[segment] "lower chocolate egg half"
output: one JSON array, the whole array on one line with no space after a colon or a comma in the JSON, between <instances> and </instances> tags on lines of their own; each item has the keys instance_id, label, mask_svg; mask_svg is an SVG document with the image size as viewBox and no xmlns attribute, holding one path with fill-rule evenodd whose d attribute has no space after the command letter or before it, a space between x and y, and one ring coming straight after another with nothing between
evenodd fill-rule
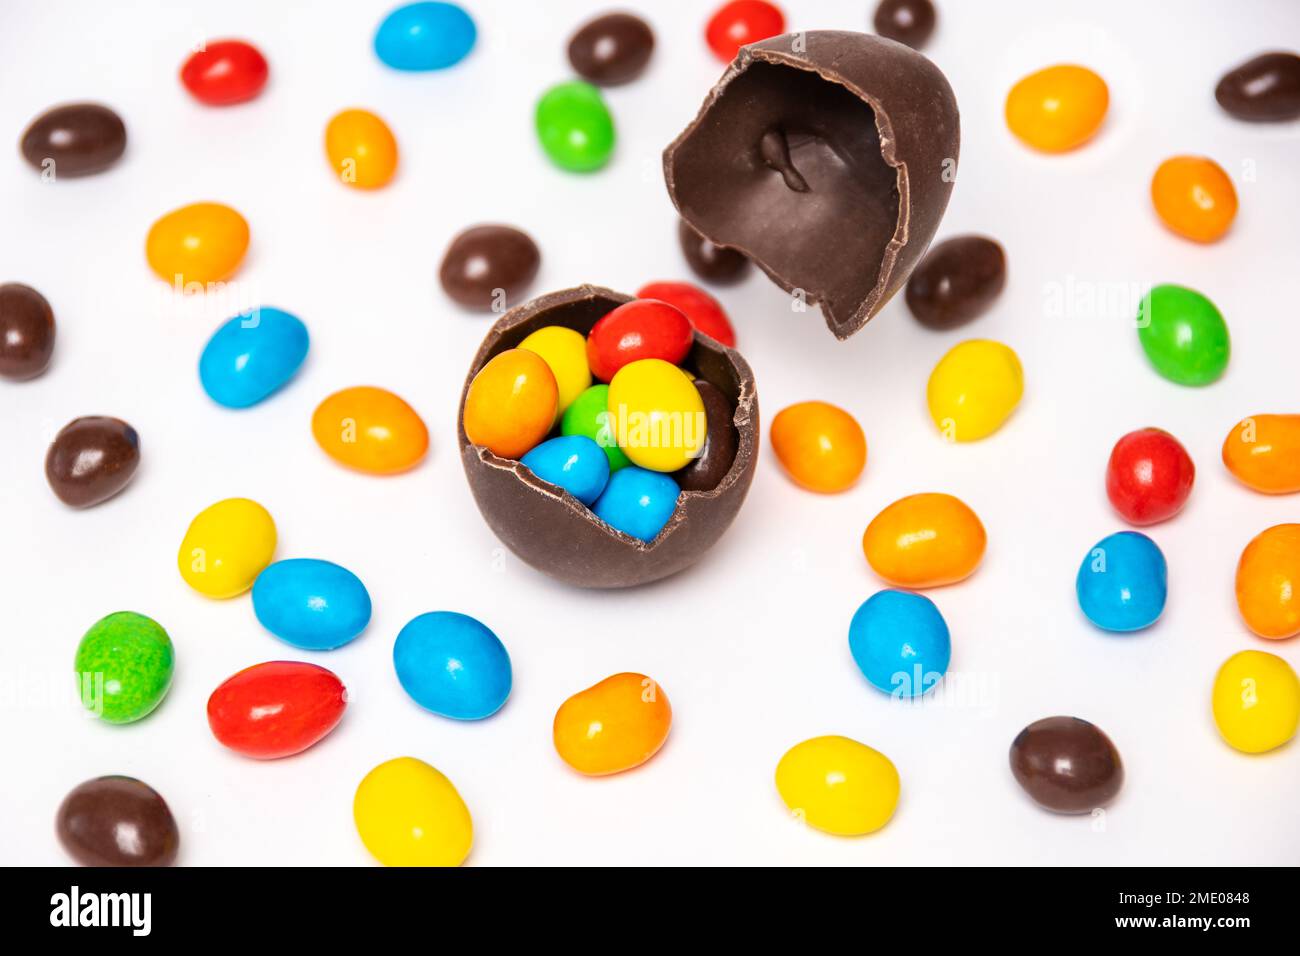
<instances>
[{"instance_id":1,"label":"lower chocolate egg half","mask_svg":"<svg viewBox=\"0 0 1300 956\"><path fill-rule=\"evenodd\" d=\"M599 318L633 298L601 287L586 285L541 296L507 312L489 331L468 370L458 410L458 441L468 482L483 517L502 542L522 560L542 572L573 585L596 588L629 587L665 578L692 565L722 536L739 511L752 481L760 432L756 387L752 371L740 354L697 332L691 350L680 366L691 375L716 387L733 405L737 444L734 462L715 487L708 490L682 490L672 517L653 540L646 542L615 530L569 493L538 478L518 461L501 458L468 440L463 425L466 397L476 373L498 353L517 347L529 333L548 326L566 326L586 336Z\"/></svg>"}]
</instances>

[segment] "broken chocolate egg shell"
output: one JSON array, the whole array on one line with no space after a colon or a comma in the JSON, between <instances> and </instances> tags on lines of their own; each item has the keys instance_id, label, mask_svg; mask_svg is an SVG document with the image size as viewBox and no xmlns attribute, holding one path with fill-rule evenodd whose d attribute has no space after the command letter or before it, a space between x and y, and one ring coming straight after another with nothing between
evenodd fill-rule
<instances>
[{"instance_id":1,"label":"broken chocolate egg shell","mask_svg":"<svg viewBox=\"0 0 1300 956\"><path fill-rule=\"evenodd\" d=\"M929 59L900 43L859 32L812 31L773 38L744 47L707 97L697 117L665 151L663 159L668 193L683 218L710 242L742 252L786 290L821 305L828 327L841 340L859 330L904 284L936 232L952 191L959 151L959 114L947 79Z\"/></svg>"},{"instance_id":2,"label":"broken chocolate egg shell","mask_svg":"<svg viewBox=\"0 0 1300 956\"><path fill-rule=\"evenodd\" d=\"M517 460L504 459L469 441L462 425L468 388L480 369L498 353L517 347L532 331L551 325L566 326L586 336L598 319L634 297L587 285L538 297L505 313L487 334L467 373L457 414L459 447L468 482L484 519L505 545L530 566L572 585L596 588L621 588L653 582L691 566L722 536L738 513L752 481L759 439L759 416L754 376L738 352L698 333L682 366L696 378L709 382L731 401L738 440L734 460L717 485L709 490L682 490L672 517L655 539L646 543L612 528L566 491L540 479Z\"/></svg>"}]
</instances>

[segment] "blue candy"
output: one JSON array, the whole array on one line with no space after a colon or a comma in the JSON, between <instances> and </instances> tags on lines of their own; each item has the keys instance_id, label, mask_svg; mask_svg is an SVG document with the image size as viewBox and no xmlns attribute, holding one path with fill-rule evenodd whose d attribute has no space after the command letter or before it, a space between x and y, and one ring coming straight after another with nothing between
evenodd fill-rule
<instances>
[{"instance_id":1,"label":"blue candy","mask_svg":"<svg viewBox=\"0 0 1300 956\"><path fill-rule=\"evenodd\" d=\"M1122 632L1134 631L1150 626L1159 618L1165 606L1167 594L1167 566L1164 556L1153 540L1138 532L1122 531L1102 539L1087 554L1077 575L1076 588L1080 607L1091 622L1104 630Z\"/></svg>"},{"instance_id":2,"label":"blue candy","mask_svg":"<svg viewBox=\"0 0 1300 956\"><path fill-rule=\"evenodd\" d=\"M458 5L442 2L416 2L396 8L381 22L374 39L374 48L381 61L392 68L408 71L428 71L446 68L458 63L470 52L476 41L476 26L468 13Z\"/></svg>"},{"instance_id":3,"label":"blue candy","mask_svg":"<svg viewBox=\"0 0 1300 956\"><path fill-rule=\"evenodd\" d=\"M919 594L897 590L882 590L865 601L854 614L849 627L849 647L856 664L867 679L877 688L898 697L919 697L937 684L947 670L952 655L949 630L940 612L931 600Z\"/></svg>"},{"instance_id":4,"label":"blue candy","mask_svg":"<svg viewBox=\"0 0 1300 956\"><path fill-rule=\"evenodd\" d=\"M667 475L630 465L615 472L610 476L603 492L596 501L592 509L596 515L616 529L644 541L651 541L669 520L675 509L680 490L675 481Z\"/></svg>"},{"instance_id":5,"label":"blue candy","mask_svg":"<svg viewBox=\"0 0 1300 956\"><path fill-rule=\"evenodd\" d=\"M591 438L579 435L552 438L535 447L520 459L538 478L561 487L588 507L600 496L610 476L609 459L604 450Z\"/></svg>"},{"instance_id":6,"label":"blue candy","mask_svg":"<svg viewBox=\"0 0 1300 956\"><path fill-rule=\"evenodd\" d=\"M306 326L295 315L270 307L261 307L249 313L235 316L219 327L204 348L199 364L199 377L204 390L217 403L230 408L245 408L260 402L284 386L294 375L305 360L309 347L309 336Z\"/></svg>"},{"instance_id":7,"label":"blue candy","mask_svg":"<svg viewBox=\"0 0 1300 956\"><path fill-rule=\"evenodd\" d=\"M352 572L331 562L313 559L289 559L270 564L257 578L251 591L254 612L260 623L275 636L296 647L312 650L326 650L336 648L351 641L365 629L370 619L372 609L370 597L364 585Z\"/></svg>"},{"instance_id":8,"label":"blue candy","mask_svg":"<svg viewBox=\"0 0 1300 956\"><path fill-rule=\"evenodd\" d=\"M442 716L463 720L477 720L493 715L505 702L512 687L512 668L506 648L493 632L473 617L453 612L437 611L417 616L401 630L394 645L393 658L397 676L403 688L420 706Z\"/></svg>"}]
</instances>

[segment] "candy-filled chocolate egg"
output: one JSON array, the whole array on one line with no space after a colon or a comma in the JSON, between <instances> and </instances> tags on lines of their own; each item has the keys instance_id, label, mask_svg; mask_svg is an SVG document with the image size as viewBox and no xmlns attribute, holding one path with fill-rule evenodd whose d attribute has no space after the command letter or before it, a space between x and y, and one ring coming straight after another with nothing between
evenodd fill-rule
<instances>
[{"instance_id":1,"label":"candy-filled chocolate egg","mask_svg":"<svg viewBox=\"0 0 1300 956\"><path fill-rule=\"evenodd\" d=\"M802 303L820 303L829 329L842 340L860 329L903 285L937 230L955 179L959 149L958 107L946 79L930 60L899 43L862 33L817 30L778 36L744 47L706 99L698 116L663 154L668 194L685 221L711 243L735 250L752 260Z\"/></svg>"}]
</instances>

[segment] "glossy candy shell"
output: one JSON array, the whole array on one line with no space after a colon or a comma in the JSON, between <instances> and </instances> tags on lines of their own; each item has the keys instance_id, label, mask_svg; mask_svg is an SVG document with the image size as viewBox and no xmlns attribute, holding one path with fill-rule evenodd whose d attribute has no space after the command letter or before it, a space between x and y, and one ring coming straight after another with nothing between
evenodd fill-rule
<instances>
[{"instance_id":1,"label":"glossy candy shell","mask_svg":"<svg viewBox=\"0 0 1300 956\"><path fill-rule=\"evenodd\" d=\"M286 385L306 359L309 347L309 334L305 325L295 315L270 307L260 307L248 314L237 315L220 326L203 350L199 363L199 378L205 391L213 401L230 408L245 408L259 403Z\"/></svg>"},{"instance_id":2,"label":"glossy candy shell","mask_svg":"<svg viewBox=\"0 0 1300 956\"><path fill-rule=\"evenodd\" d=\"M1222 446L1222 459L1229 472L1241 483L1258 492L1269 494L1283 494L1300 492L1300 414L1258 414L1242 420L1229 433Z\"/></svg>"},{"instance_id":3,"label":"glossy candy shell","mask_svg":"<svg viewBox=\"0 0 1300 956\"><path fill-rule=\"evenodd\" d=\"M241 40L224 40L205 43L204 48L193 53L182 66L180 77L183 84L196 99L209 106L223 106L241 103L256 98L267 83L269 66L264 56L255 46Z\"/></svg>"},{"instance_id":4,"label":"glossy candy shell","mask_svg":"<svg viewBox=\"0 0 1300 956\"><path fill-rule=\"evenodd\" d=\"M388 866L459 866L469 854L473 840L473 825L469 810L452 782L434 767L413 757L399 757L376 766L361 781L354 796L353 814L358 833L367 850L381 863Z\"/></svg>"},{"instance_id":5,"label":"glossy candy shell","mask_svg":"<svg viewBox=\"0 0 1300 956\"><path fill-rule=\"evenodd\" d=\"M82 638L77 648L74 665L78 692L85 707L106 723L123 724L142 719L158 707L170 687L175 667L174 647L166 631L152 619L140 614L125 611L110 614L94 624Z\"/></svg>"},{"instance_id":6,"label":"glossy candy shell","mask_svg":"<svg viewBox=\"0 0 1300 956\"><path fill-rule=\"evenodd\" d=\"M341 720L347 703L346 689L337 676L324 668L304 662L273 661L252 666L237 673L218 686L207 702L207 717L213 735L225 746L246 756L258 759L276 759L300 753L327 736Z\"/></svg>"},{"instance_id":7,"label":"glossy candy shell","mask_svg":"<svg viewBox=\"0 0 1300 956\"><path fill-rule=\"evenodd\" d=\"M900 796L900 777L892 761L877 750L850 738L833 735L812 738L799 743L786 752L777 765L775 776L777 791L790 812L807 825L838 836L860 836L879 830L892 818Z\"/></svg>"},{"instance_id":8,"label":"glossy candy shell","mask_svg":"<svg viewBox=\"0 0 1300 956\"><path fill-rule=\"evenodd\" d=\"M379 25L373 43L376 54L387 66L404 71L431 71L453 66L470 53L476 41L477 33L474 21L465 10L456 4L441 2L417 2L398 7L391 11Z\"/></svg>"},{"instance_id":9,"label":"glossy candy shell","mask_svg":"<svg viewBox=\"0 0 1300 956\"><path fill-rule=\"evenodd\" d=\"M553 739L557 752L570 767L585 775L600 776L626 771L647 762L661 749L668 736L672 721L672 709L664 690L648 677L638 673L620 673L607 678L567 699L557 711L553 724Z\"/></svg>"},{"instance_id":10,"label":"glossy candy shell","mask_svg":"<svg viewBox=\"0 0 1300 956\"><path fill-rule=\"evenodd\" d=\"M1215 676L1211 697L1211 709L1217 728L1225 741L1239 751L1252 754L1262 753L1281 747L1293 739L1300 724L1300 679L1286 660L1268 652L1248 650L1238 652L1224 662Z\"/></svg>"},{"instance_id":11,"label":"glossy candy shell","mask_svg":"<svg viewBox=\"0 0 1300 956\"><path fill-rule=\"evenodd\" d=\"M934 603L922 595L896 590L884 590L867 599L856 611L849 625L849 645L854 661L863 674L876 688L895 697L906 698L920 696L937 685L947 670L951 656L949 628Z\"/></svg>"},{"instance_id":12,"label":"glossy candy shell","mask_svg":"<svg viewBox=\"0 0 1300 956\"><path fill-rule=\"evenodd\" d=\"M1117 632L1137 631L1153 625L1163 612L1167 595L1167 564L1159 548L1148 536L1125 530L1101 539L1085 556L1076 579L1076 590L1080 607L1091 622L1103 630Z\"/></svg>"},{"instance_id":13,"label":"glossy candy shell","mask_svg":"<svg viewBox=\"0 0 1300 956\"><path fill-rule=\"evenodd\" d=\"M368 625L373 610L369 593L358 577L349 570L331 562L315 559L289 559L270 564L257 578L252 589L253 610L259 622L276 637L296 647L312 650L327 650L339 647L356 638Z\"/></svg>"},{"instance_id":14,"label":"glossy candy shell","mask_svg":"<svg viewBox=\"0 0 1300 956\"><path fill-rule=\"evenodd\" d=\"M277 542L276 527L270 514L257 502L243 498L230 498L215 503L198 514L190 524L182 540L177 558L180 575L191 587L208 597L221 599L233 597L247 591L270 562Z\"/></svg>"},{"instance_id":15,"label":"glossy candy shell","mask_svg":"<svg viewBox=\"0 0 1300 956\"><path fill-rule=\"evenodd\" d=\"M1253 538L1243 551L1237 566L1235 581L1235 591L1238 608L1247 626L1260 637L1276 640L1291 638L1300 635L1300 523L1278 524L1261 532Z\"/></svg>"},{"instance_id":16,"label":"glossy candy shell","mask_svg":"<svg viewBox=\"0 0 1300 956\"><path fill-rule=\"evenodd\" d=\"M372 386L353 386L334 393L323 400L313 413L311 427L318 444L333 460L358 471L380 475L396 474L414 468L427 454L429 439L427 427L416 411L400 397L385 389Z\"/></svg>"},{"instance_id":17,"label":"glossy candy shell","mask_svg":"<svg viewBox=\"0 0 1300 956\"><path fill-rule=\"evenodd\" d=\"M450 611L436 611L417 616L399 632L393 650L394 667L402 687L415 702L433 713L459 720L478 720L491 716L504 705L512 687L512 668L507 650L494 633L475 618Z\"/></svg>"},{"instance_id":18,"label":"glossy candy shell","mask_svg":"<svg viewBox=\"0 0 1300 956\"><path fill-rule=\"evenodd\" d=\"M77 863L90 867L160 867L173 865L179 852L180 838L176 821L164 798L150 786L132 777L116 775L95 778L78 785L65 797L57 812L56 829L60 842Z\"/></svg>"},{"instance_id":19,"label":"glossy candy shell","mask_svg":"<svg viewBox=\"0 0 1300 956\"><path fill-rule=\"evenodd\" d=\"M884 580L898 587L925 588L955 583L971 575L982 561L987 541L986 532L977 515L960 499L941 493L923 493L902 498L883 509L868 526L863 536L863 550L872 569Z\"/></svg>"}]
</instances>

